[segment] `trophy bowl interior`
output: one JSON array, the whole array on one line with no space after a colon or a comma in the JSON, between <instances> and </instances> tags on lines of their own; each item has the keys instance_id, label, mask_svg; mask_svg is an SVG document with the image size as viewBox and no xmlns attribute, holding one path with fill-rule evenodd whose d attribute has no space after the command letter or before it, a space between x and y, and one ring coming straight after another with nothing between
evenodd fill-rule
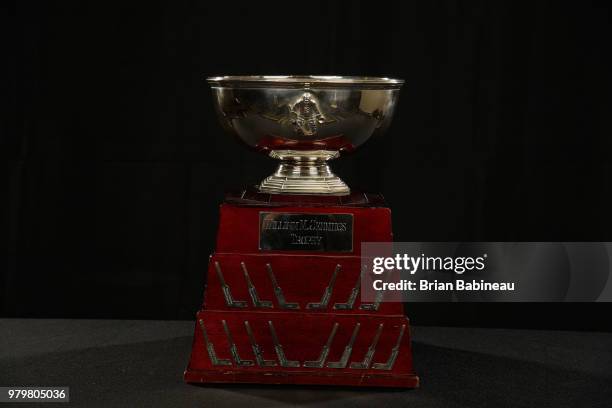
<instances>
[{"instance_id":1,"label":"trophy bowl interior","mask_svg":"<svg viewBox=\"0 0 612 408\"><path fill-rule=\"evenodd\" d=\"M278 150L352 152L374 135L383 133L390 123L403 81L398 79L363 77L313 76L227 76L207 78L213 93L215 109L223 127L253 149L268 154Z\"/></svg>"}]
</instances>

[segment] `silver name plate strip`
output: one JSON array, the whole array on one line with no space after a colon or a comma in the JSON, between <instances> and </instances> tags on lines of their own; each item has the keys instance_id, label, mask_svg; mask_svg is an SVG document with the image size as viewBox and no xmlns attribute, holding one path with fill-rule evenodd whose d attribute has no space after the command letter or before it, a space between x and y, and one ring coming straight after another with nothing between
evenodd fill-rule
<instances>
[{"instance_id":1,"label":"silver name plate strip","mask_svg":"<svg viewBox=\"0 0 612 408\"><path fill-rule=\"evenodd\" d=\"M259 249L263 251L311 251L334 252L353 252L353 214L335 213L326 214L316 213L294 213L272 212L259 212Z\"/></svg>"}]
</instances>

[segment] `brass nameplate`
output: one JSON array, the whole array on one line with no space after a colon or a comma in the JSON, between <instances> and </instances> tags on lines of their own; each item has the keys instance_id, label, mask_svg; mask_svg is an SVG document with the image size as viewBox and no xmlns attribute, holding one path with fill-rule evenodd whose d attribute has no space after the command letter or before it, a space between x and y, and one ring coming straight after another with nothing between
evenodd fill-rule
<instances>
[{"instance_id":1,"label":"brass nameplate","mask_svg":"<svg viewBox=\"0 0 612 408\"><path fill-rule=\"evenodd\" d=\"M353 214L333 214L309 213L259 212L259 249L265 251L313 251L336 252L353 252Z\"/></svg>"}]
</instances>

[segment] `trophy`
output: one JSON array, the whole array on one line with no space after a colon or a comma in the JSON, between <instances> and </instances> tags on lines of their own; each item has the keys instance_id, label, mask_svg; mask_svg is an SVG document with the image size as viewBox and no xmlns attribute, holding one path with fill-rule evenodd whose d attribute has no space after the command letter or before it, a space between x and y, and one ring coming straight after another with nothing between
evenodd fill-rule
<instances>
[{"instance_id":1,"label":"trophy","mask_svg":"<svg viewBox=\"0 0 612 408\"><path fill-rule=\"evenodd\" d=\"M325 76L229 76L210 78L216 112L223 127L250 148L280 161L277 170L258 185L227 196L220 207L220 219L215 252L210 258L203 305L197 313L191 358L184 375L186 383L205 383L315 384L414 388L419 380L413 370L409 326L401 303L384 302L379 296L372 302L362 302L360 294L362 270L367 267L361 259L361 242L392 242L391 214L381 195L353 191L330 169L328 161L355 150L373 136L382 134L390 123L403 81L385 78Z\"/></svg>"}]
</instances>

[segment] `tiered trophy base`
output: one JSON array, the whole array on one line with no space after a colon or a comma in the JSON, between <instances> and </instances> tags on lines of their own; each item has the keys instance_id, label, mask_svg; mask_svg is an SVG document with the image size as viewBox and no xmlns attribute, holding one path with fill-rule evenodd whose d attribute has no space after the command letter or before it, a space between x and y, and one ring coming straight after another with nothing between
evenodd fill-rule
<instances>
[{"instance_id":1,"label":"tiered trophy base","mask_svg":"<svg viewBox=\"0 0 612 408\"><path fill-rule=\"evenodd\" d=\"M390 212L378 196L354 193L347 196L327 197L270 195L251 190L239 195L228 197L221 208L216 251L210 258L204 304L197 314L191 358L184 375L185 381L193 383L239 383L331 385L415 388L420 382L413 369L409 325L401 303L383 302L379 297L370 303L361 301L361 242L387 242L392 240Z\"/></svg>"}]
</instances>

